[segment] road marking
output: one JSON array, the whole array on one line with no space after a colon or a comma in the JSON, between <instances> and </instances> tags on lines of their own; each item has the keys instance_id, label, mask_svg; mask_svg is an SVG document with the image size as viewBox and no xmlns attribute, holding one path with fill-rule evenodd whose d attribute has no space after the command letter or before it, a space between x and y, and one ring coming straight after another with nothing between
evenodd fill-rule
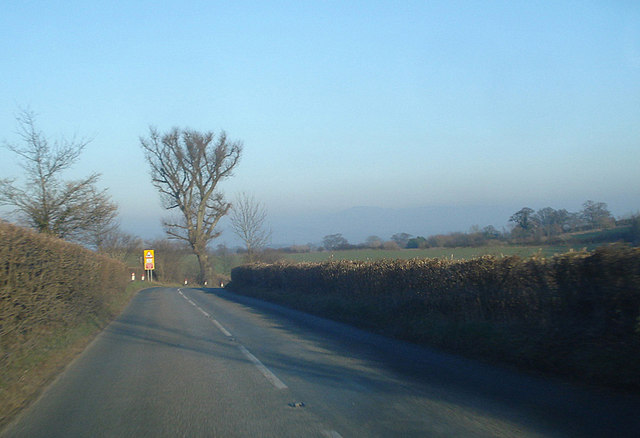
<instances>
[{"instance_id":1,"label":"road marking","mask_svg":"<svg viewBox=\"0 0 640 438\"><path fill-rule=\"evenodd\" d=\"M285 384L252 354L243 346L239 345L240 350L258 369L277 389L286 389L287 385Z\"/></svg>"},{"instance_id":2,"label":"road marking","mask_svg":"<svg viewBox=\"0 0 640 438\"><path fill-rule=\"evenodd\" d=\"M285 384L252 354L242 345L238 343L238 346L243 355L248 358L269 381L278 389L286 389L287 385ZM227 337L232 337L232 334L221 324L214 318L200 307L183 293L181 289L178 289L178 293L195 307L203 314ZM338 436L329 435L335 438L339 438L339 434Z\"/></svg>"},{"instance_id":3,"label":"road marking","mask_svg":"<svg viewBox=\"0 0 640 438\"><path fill-rule=\"evenodd\" d=\"M181 289L178 289L178 292L181 296L195 307L204 315L211 320L211 321L224 335L228 337L232 337L232 334L221 324L207 312L200 307L183 293Z\"/></svg>"},{"instance_id":4,"label":"road marking","mask_svg":"<svg viewBox=\"0 0 640 438\"><path fill-rule=\"evenodd\" d=\"M212 323L226 336L228 337L232 337L232 334L225 329L216 319L212 318L211 319Z\"/></svg>"},{"instance_id":5,"label":"road marking","mask_svg":"<svg viewBox=\"0 0 640 438\"><path fill-rule=\"evenodd\" d=\"M328 438L342 438L342 436L337 432L333 430L325 430L321 432L322 435Z\"/></svg>"}]
</instances>

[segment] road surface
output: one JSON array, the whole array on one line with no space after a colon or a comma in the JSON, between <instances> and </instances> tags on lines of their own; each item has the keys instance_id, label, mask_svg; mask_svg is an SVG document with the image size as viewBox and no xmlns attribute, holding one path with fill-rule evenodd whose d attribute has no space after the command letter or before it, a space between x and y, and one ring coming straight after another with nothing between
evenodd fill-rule
<instances>
[{"instance_id":1,"label":"road surface","mask_svg":"<svg viewBox=\"0 0 640 438\"><path fill-rule=\"evenodd\" d=\"M470 361L397 341L217 289L153 288L139 292L125 311L80 355L37 401L1 434L8 437L407 437L429 437L640 436L640 397L599 393Z\"/></svg>"}]
</instances>

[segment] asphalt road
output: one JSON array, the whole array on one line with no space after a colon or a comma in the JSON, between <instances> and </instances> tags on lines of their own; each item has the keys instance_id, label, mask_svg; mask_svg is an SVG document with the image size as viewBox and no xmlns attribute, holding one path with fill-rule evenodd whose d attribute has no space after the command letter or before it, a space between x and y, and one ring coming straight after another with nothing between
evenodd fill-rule
<instances>
[{"instance_id":1,"label":"asphalt road","mask_svg":"<svg viewBox=\"0 0 640 438\"><path fill-rule=\"evenodd\" d=\"M112 323L67 369L36 402L1 434L8 437L433 437L624 436L640 436L640 397L604 393L533 377L455 357L374 335L329 321L218 290L151 288L138 293L122 316Z\"/></svg>"}]
</instances>

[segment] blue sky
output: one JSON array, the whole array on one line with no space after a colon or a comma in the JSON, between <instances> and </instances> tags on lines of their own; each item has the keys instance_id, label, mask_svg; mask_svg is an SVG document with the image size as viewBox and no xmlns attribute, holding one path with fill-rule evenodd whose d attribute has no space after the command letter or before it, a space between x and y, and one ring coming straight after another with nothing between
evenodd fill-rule
<instances>
[{"instance_id":1,"label":"blue sky","mask_svg":"<svg viewBox=\"0 0 640 438\"><path fill-rule=\"evenodd\" d=\"M17 141L14 115L21 106L37 112L39 126L51 138L76 135L94 137L70 177L102 172L101 184L119 205L124 229L148 237L160 235L160 218L164 216L138 142L152 124L164 131L174 126L227 132L230 137L244 141L244 155L234 177L219 187L231 198L240 191L250 192L267 205L278 240L286 241L287 227L297 219L363 205L396 209L432 206L469 207L469 226L476 223L472 207L496 205L495 226L506 225L503 209L549 206L577 211L587 199L607 202L615 216L640 211L640 3L633 1L409 1L203 2L190 1L56 2L30 1L1 3L0 17L0 140ZM18 174L14 156L1 149L0 177ZM447 231L445 217L424 226L424 235Z\"/></svg>"}]
</instances>

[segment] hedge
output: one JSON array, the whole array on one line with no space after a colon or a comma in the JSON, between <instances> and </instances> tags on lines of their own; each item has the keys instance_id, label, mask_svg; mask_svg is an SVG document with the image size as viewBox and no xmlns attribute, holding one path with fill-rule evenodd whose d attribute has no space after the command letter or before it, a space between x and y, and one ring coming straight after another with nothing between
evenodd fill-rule
<instances>
[{"instance_id":1,"label":"hedge","mask_svg":"<svg viewBox=\"0 0 640 438\"><path fill-rule=\"evenodd\" d=\"M270 299L324 316L348 322L396 337L439 347L467 355L575 377L588 382L640 389L640 249L620 245L600 248L592 252L572 252L548 258L536 257L529 258L485 256L467 260L427 259L367 261L332 261L320 263L287 263L246 265L233 269L230 288L238 292Z\"/></svg>"}]
</instances>

